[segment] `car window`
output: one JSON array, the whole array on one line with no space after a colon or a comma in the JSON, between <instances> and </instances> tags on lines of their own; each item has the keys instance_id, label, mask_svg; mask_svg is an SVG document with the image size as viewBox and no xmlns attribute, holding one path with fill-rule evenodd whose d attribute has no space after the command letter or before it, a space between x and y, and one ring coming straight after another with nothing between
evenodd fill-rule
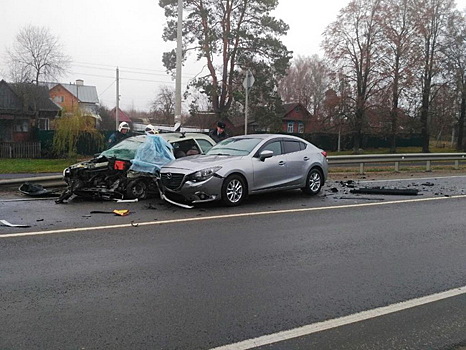
<instances>
[{"instance_id":1,"label":"car window","mask_svg":"<svg viewBox=\"0 0 466 350\"><path fill-rule=\"evenodd\" d=\"M202 153L205 153L212 148L213 145L208 141L203 139L196 139L197 142L202 151Z\"/></svg>"},{"instance_id":2,"label":"car window","mask_svg":"<svg viewBox=\"0 0 466 350\"><path fill-rule=\"evenodd\" d=\"M261 152L265 150L269 150L274 152L273 153L274 155L278 155L282 154L282 150L281 143L280 141L273 141L264 146Z\"/></svg>"},{"instance_id":3,"label":"car window","mask_svg":"<svg viewBox=\"0 0 466 350\"><path fill-rule=\"evenodd\" d=\"M188 139L186 140L178 140L177 142L173 142L172 145L174 149L174 154L175 158L180 158L185 156L188 155L189 151L193 149L198 147L193 139Z\"/></svg>"},{"instance_id":4,"label":"car window","mask_svg":"<svg viewBox=\"0 0 466 350\"><path fill-rule=\"evenodd\" d=\"M257 138L244 138L246 137L239 138L231 137L220 142L211 148L206 154L213 155L234 155L241 156L248 155L263 139Z\"/></svg>"},{"instance_id":5,"label":"car window","mask_svg":"<svg viewBox=\"0 0 466 350\"><path fill-rule=\"evenodd\" d=\"M287 140L283 142L284 144L284 153L289 153L296 152L301 150L301 146L299 141L293 141Z\"/></svg>"}]
</instances>

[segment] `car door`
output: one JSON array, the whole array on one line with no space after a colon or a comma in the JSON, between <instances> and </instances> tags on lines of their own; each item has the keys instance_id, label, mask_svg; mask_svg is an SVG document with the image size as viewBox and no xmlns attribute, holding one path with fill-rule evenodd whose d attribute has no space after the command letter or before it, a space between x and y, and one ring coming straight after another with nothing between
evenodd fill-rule
<instances>
[{"instance_id":1,"label":"car door","mask_svg":"<svg viewBox=\"0 0 466 350\"><path fill-rule=\"evenodd\" d=\"M287 168L286 174L287 178L286 180L287 184L291 186L295 186L301 184L303 180L307 175L307 173L310 162L309 152L306 151L306 144L298 140L283 140L283 152L285 156L286 160Z\"/></svg>"},{"instance_id":2,"label":"car door","mask_svg":"<svg viewBox=\"0 0 466 350\"><path fill-rule=\"evenodd\" d=\"M282 145L280 140L274 140L265 144L252 159L253 167L253 186L252 191L264 190L268 189L279 188L283 186L286 180L286 155L283 154ZM273 151L273 156L264 160L260 160L259 153L265 150L269 150Z\"/></svg>"}]
</instances>

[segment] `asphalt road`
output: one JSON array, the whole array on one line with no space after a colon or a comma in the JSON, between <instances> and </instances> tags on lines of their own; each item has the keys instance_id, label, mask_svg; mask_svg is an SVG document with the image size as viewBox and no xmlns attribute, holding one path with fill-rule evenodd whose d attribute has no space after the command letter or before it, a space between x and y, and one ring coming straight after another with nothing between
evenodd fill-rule
<instances>
[{"instance_id":1,"label":"asphalt road","mask_svg":"<svg viewBox=\"0 0 466 350\"><path fill-rule=\"evenodd\" d=\"M132 203L94 202L75 200L66 205L55 205L52 199L31 199L12 193L3 194L0 203L0 219L31 225L27 228L0 227L0 320L0 349L210 349L403 302L466 286L466 219L464 215L466 176L456 177L365 182L331 181L319 197L308 198L298 191L253 197L243 206L229 209L210 206L187 210L167 205L155 199ZM319 332L267 343L258 348L265 349L451 349L466 343L466 294L462 292L455 296ZM416 188L420 190L419 196L354 195L350 193L353 185ZM130 215L121 217L110 214L89 214L93 210L123 209L130 209Z\"/></svg>"}]
</instances>

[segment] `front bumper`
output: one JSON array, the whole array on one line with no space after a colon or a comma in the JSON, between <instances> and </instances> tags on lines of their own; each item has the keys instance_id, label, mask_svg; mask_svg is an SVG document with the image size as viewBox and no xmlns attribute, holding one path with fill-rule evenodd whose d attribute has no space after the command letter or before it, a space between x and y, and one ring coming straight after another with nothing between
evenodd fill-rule
<instances>
[{"instance_id":1,"label":"front bumper","mask_svg":"<svg viewBox=\"0 0 466 350\"><path fill-rule=\"evenodd\" d=\"M215 175L206 180L199 182L187 181L183 181L179 187L172 189L166 186L161 183L161 194L164 199L173 204L180 205L178 204L189 205L210 202L216 201L221 199L221 190L223 182L223 178L218 175Z\"/></svg>"}]
</instances>

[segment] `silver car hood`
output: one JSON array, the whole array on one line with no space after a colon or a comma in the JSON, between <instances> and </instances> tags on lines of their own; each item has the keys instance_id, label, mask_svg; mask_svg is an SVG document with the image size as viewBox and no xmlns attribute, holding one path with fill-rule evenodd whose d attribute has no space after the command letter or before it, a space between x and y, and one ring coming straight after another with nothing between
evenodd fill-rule
<instances>
[{"instance_id":1,"label":"silver car hood","mask_svg":"<svg viewBox=\"0 0 466 350\"><path fill-rule=\"evenodd\" d=\"M180 158L173 161L167 164L162 167L161 172L173 172L177 170L182 170L183 173L199 171L200 170L214 166L222 166L235 160L243 158L243 156L235 156L213 155L196 155L184 158Z\"/></svg>"}]
</instances>

